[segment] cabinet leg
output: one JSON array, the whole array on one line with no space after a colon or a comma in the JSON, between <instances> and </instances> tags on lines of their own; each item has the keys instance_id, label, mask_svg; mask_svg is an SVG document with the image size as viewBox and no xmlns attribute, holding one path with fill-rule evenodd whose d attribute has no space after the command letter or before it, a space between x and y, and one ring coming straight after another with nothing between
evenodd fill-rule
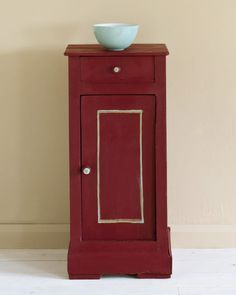
<instances>
[{"instance_id":1,"label":"cabinet leg","mask_svg":"<svg viewBox=\"0 0 236 295\"><path fill-rule=\"evenodd\" d=\"M100 279L101 275L99 274L77 274L79 275L75 274L69 274L69 279Z\"/></svg>"},{"instance_id":2,"label":"cabinet leg","mask_svg":"<svg viewBox=\"0 0 236 295\"><path fill-rule=\"evenodd\" d=\"M148 273L139 273L141 274L137 274L136 277L142 279L153 279L151 278L156 279L154 278L158 279L162 279L169 278L172 276L169 274L164 274Z\"/></svg>"}]
</instances>

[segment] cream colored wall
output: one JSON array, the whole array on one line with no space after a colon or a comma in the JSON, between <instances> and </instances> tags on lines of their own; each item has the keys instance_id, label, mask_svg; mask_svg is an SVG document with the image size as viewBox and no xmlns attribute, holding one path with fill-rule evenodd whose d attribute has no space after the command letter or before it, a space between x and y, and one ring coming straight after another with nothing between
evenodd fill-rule
<instances>
[{"instance_id":1,"label":"cream colored wall","mask_svg":"<svg viewBox=\"0 0 236 295\"><path fill-rule=\"evenodd\" d=\"M236 41L235 34L236 20L235 16L236 1L232 0L171 0L121 0L117 1L103 0L66 0L36 1L28 0L14 1L1 1L0 18L0 35L1 39L0 54L0 180L0 247L63 247L67 245L68 236L68 124L67 87L67 59L62 55L67 43L96 43L90 25L99 22L134 22L140 24L140 31L135 42L166 43L171 53L168 59L168 166L169 222L172 226L173 245L177 247L236 247L236 183L235 179L236 147Z\"/></svg>"}]
</instances>

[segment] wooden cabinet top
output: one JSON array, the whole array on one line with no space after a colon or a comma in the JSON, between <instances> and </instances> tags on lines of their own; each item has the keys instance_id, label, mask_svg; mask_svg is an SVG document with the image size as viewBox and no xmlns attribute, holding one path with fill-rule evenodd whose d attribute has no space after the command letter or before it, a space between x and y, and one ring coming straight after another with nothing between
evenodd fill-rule
<instances>
[{"instance_id":1,"label":"wooden cabinet top","mask_svg":"<svg viewBox=\"0 0 236 295\"><path fill-rule=\"evenodd\" d=\"M107 50L103 47L97 44L80 44L78 45L74 44L72 45L68 45L64 54L67 56L101 56L106 55L112 56L143 55L168 55L169 53L167 48L165 44L133 44L128 48L122 51L111 51Z\"/></svg>"}]
</instances>

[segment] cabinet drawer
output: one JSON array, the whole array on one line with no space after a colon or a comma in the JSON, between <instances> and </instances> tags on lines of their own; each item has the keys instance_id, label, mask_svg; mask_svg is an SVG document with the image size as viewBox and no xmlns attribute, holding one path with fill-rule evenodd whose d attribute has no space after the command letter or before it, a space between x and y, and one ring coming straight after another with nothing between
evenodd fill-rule
<instances>
[{"instance_id":1,"label":"cabinet drawer","mask_svg":"<svg viewBox=\"0 0 236 295\"><path fill-rule=\"evenodd\" d=\"M81 57L81 80L85 82L111 83L115 83L146 82L154 82L155 78L154 56L139 56L137 57Z\"/></svg>"}]
</instances>

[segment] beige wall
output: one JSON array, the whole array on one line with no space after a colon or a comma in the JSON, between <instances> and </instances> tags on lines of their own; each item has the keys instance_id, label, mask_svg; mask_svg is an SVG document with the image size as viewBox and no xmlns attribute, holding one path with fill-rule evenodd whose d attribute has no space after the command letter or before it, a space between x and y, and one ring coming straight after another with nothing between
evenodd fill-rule
<instances>
[{"instance_id":1,"label":"beige wall","mask_svg":"<svg viewBox=\"0 0 236 295\"><path fill-rule=\"evenodd\" d=\"M68 231L68 120L67 93L67 59L62 55L67 43L96 43L91 28L92 23L118 21L140 23L140 31L135 42L166 43L171 53L168 59L168 163L169 222L172 226L173 245L179 247L229 247L236 246L236 135L236 41L235 34L236 20L235 16L236 0L149 0L145 1L131 0L112 1L108 0L66 0L36 1L28 0L14 1L1 1L0 18L0 99L0 247L62 247L67 245Z\"/></svg>"}]
</instances>

